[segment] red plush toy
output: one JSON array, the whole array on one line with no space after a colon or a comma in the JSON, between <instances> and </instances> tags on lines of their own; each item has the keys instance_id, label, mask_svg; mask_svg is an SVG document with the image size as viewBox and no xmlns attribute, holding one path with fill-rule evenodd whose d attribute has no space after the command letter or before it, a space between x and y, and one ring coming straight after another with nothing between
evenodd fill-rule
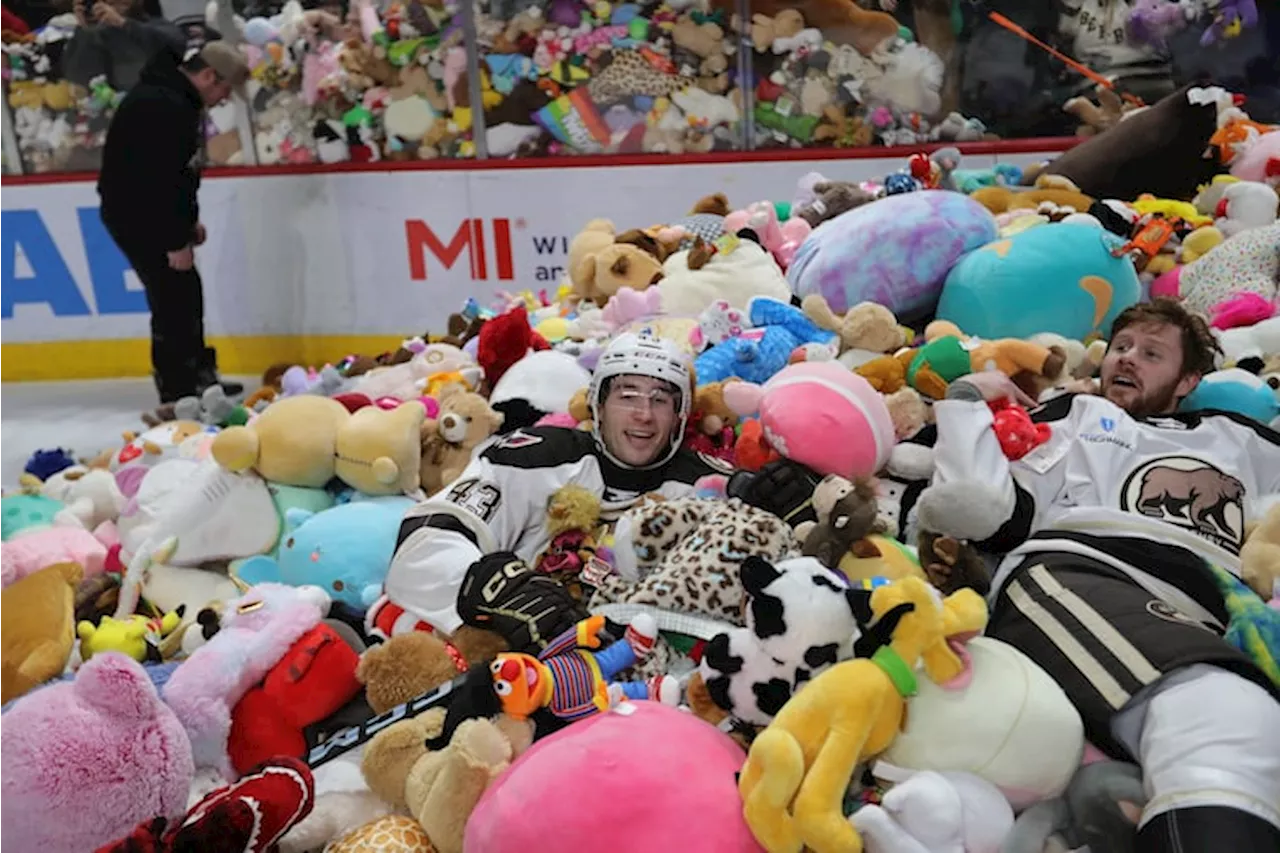
<instances>
[{"instance_id":1,"label":"red plush toy","mask_svg":"<svg viewBox=\"0 0 1280 853\"><path fill-rule=\"evenodd\" d=\"M524 305L519 305L505 313L486 322L479 331L477 349L477 363L484 369L488 387L493 388L509 368L526 355L530 349L537 351L550 350L550 344L539 334L533 331L529 323L528 311Z\"/></svg>"},{"instance_id":2,"label":"red plush toy","mask_svg":"<svg viewBox=\"0 0 1280 853\"><path fill-rule=\"evenodd\" d=\"M1051 428L1046 424L1034 423L1025 409L1007 400L989 403L994 415L993 427L1005 456L1011 460L1021 459L1038 446L1048 441L1051 435Z\"/></svg>"},{"instance_id":3,"label":"red plush toy","mask_svg":"<svg viewBox=\"0 0 1280 853\"><path fill-rule=\"evenodd\" d=\"M359 693L361 686L355 675L360 657L331 626L321 623L298 639L259 685L249 690L234 707L228 743L228 752L235 770L240 773L274 756L304 756L307 749L304 729L334 714Z\"/></svg>"},{"instance_id":4,"label":"red plush toy","mask_svg":"<svg viewBox=\"0 0 1280 853\"><path fill-rule=\"evenodd\" d=\"M283 757L265 763L233 784L210 793L190 810L183 820L172 823L162 816L141 824L126 838L99 848L98 853L181 853L185 851L209 851L213 853L264 853L277 849L276 845L286 832L310 813L314 804L314 781L310 768L301 760Z\"/></svg>"}]
</instances>

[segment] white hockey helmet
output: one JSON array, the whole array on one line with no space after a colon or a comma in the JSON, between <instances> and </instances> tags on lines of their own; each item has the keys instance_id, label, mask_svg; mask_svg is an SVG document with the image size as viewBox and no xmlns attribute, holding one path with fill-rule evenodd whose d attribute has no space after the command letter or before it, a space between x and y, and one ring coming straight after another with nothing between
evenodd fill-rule
<instances>
[{"instance_id":1,"label":"white hockey helmet","mask_svg":"<svg viewBox=\"0 0 1280 853\"><path fill-rule=\"evenodd\" d=\"M588 394L593 422L593 434L606 456L620 467L631 467L611 454L600 432L603 397L610 378L626 375L637 375L664 381L671 384L677 391L676 411L677 416L667 453L644 468L649 469L663 465L674 456L682 443L692 398L691 368L687 356L672 343L661 338L627 332L614 338L601 355L592 378Z\"/></svg>"}]
</instances>

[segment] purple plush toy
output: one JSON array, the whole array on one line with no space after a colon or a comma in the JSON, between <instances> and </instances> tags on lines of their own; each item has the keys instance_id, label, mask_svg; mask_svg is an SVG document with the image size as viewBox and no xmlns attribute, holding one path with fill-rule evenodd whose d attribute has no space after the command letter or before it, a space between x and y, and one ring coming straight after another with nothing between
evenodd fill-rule
<instances>
[{"instance_id":1,"label":"purple plush toy","mask_svg":"<svg viewBox=\"0 0 1280 853\"><path fill-rule=\"evenodd\" d=\"M1214 21L1201 37L1200 45L1207 46L1221 39L1229 38L1238 35L1240 28L1257 26L1258 20L1258 13L1255 0L1219 0L1214 15Z\"/></svg>"},{"instance_id":2,"label":"purple plush toy","mask_svg":"<svg viewBox=\"0 0 1280 853\"><path fill-rule=\"evenodd\" d=\"M1166 0L1137 0L1131 11L1127 22L1128 36L1131 41L1147 45L1159 49L1165 49L1169 37L1185 28L1194 10L1185 3Z\"/></svg>"}]
</instances>

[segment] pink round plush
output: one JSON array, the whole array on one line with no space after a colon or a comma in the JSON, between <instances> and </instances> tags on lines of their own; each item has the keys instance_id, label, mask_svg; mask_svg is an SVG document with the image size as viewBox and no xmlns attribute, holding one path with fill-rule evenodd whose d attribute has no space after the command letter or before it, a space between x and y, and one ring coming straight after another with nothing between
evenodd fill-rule
<instances>
[{"instance_id":1,"label":"pink round plush","mask_svg":"<svg viewBox=\"0 0 1280 853\"><path fill-rule=\"evenodd\" d=\"M4 764L0 795L0 835L5 849L46 853L85 853L129 834L138 823L160 816L175 818L184 814L194 769L190 741L174 713L163 702L140 664L115 651L95 655L80 669L75 680L53 684L23 697L5 714L0 736Z\"/></svg>"},{"instance_id":2,"label":"pink round plush","mask_svg":"<svg viewBox=\"0 0 1280 853\"><path fill-rule=\"evenodd\" d=\"M864 379L836 361L793 363L777 373L765 384L759 405L760 421L766 438L777 452L823 475L835 474L850 479L873 475L885 466L896 439L892 419L881 395Z\"/></svg>"},{"instance_id":3,"label":"pink round plush","mask_svg":"<svg viewBox=\"0 0 1280 853\"><path fill-rule=\"evenodd\" d=\"M700 853L755 853L760 850L744 820L735 777L746 757L730 737L686 712L648 701L625 703L632 713L609 712L586 718L536 743L486 791L470 818L465 831L464 853L560 853L598 849L636 851L696 851Z\"/></svg>"},{"instance_id":4,"label":"pink round plush","mask_svg":"<svg viewBox=\"0 0 1280 853\"><path fill-rule=\"evenodd\" d=\"M1179 298L1180 292L1180 278L1182 267L1176 266L1156 277L1152 282L1150 288L1150 296L1154 298L1158 297Z\"/></svg>"}]
</instances>

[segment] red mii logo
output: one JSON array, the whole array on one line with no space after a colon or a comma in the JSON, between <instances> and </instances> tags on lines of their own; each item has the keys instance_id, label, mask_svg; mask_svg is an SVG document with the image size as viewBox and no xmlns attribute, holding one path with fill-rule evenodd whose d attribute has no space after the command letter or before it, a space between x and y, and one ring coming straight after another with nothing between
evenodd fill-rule
<instances>
[{"instance_id":1,"label":"red mii logo","mask_svg":"<svg viewBox=\"0 0 1280 853\"><path fill-rule=\"evenodd\" d=\"M479 281L489 280L488 252L485 231L491 231L496 281L514 281L510 220L503 218L489 219L489 229L485 227L486 220L478 218L464 219L447 242L442 240L433 229L422 220L406 220L405 225L406 239L411 279L417 281L428 280L427 255L432 256L446 270L451 269L464 252L468 255L471 279Z\"/></svg>"}]
</instances>

